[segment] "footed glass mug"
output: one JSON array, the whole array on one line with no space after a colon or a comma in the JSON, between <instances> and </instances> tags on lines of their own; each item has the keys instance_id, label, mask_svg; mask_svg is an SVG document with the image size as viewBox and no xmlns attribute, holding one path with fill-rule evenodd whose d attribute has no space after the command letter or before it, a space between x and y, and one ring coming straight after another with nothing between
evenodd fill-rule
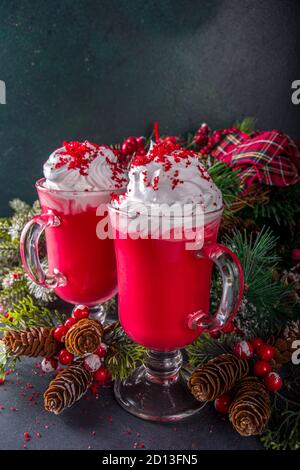
<instances>
[{"instance_id":1,"label":"footed glass mug","mask_svg":"<svg viewBox=\"0 0 300 470\"><path fill-rule=\"evenodd\" d=\"M216 243L220 223L223 209L204 214L201 225L193 229L197 237L197 231L202 237L201 249L187 249L187 240L181 239L148 238L143 238L143 234L137 232L130 237L123 234L120 228L126 225L121 219L128 220L129 214L108 206L114 234L118 276L119 319L124 329L131 339L147 348L145 363L136 369L130 377L123 382L118 379L115 383L115 394L118 402L129 412L141 418L156 421L176 421L195 413L202 406L194 398L188 389L187 382L187 373L182 370L182 356L180 349L192 343L203 332L216 332L225 326L234 316L241 302L244 282L242 269L236 256L226 247ZM214 264L222 277L223 290L219 307L213 316L209 315L211 276ZM155 222L158 226L164 221L162 217ZM147 224L151 223L151 216L148 216Z\"/></svg>"},{"instance_id":2,"label":"footed glass mug","mask_svg":"<svg viewBox=\"0 0 300 470\"><path fill-rule=\"evenodd\" d=\"M41 215L33 217L25 226L21 236L20 249L22 261L26 271L31 279L36 283L42 286L53 289L61 299L72 304L80 304L90 307L90 317L105 322L105 313L101 304L115 295L117 291L117 275L113 239L99 239L97 233L97 225L105 215L105 210L110 200L110 191L69 191L48 189L44 185L45 180L41 179L36 184L42 211ZM45 231L48 262L48 269L46 273L40 263L39 254L39 241L41 234ZM101 206L102 211L98 211Z\"/></svg>"}]
</instances>

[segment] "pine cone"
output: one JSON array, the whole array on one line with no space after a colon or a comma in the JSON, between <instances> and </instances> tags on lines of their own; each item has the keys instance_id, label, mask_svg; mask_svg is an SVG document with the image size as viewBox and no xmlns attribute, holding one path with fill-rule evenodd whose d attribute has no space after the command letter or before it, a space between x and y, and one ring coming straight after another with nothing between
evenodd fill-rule
<instances>
[{"instance_id":1,"label":"pine cone","mask_svg":"<svg viewBox=\"0 0 300 470\"><path fill-rule=\"evenodd\" d=\"M228 392L235 384L239 380L248 374L249 370L248 361L237 357L233 354L222 354L209 361L204 365L194 371L189 380L189 388L197 400L202 401L211 401L224 393Z\"/></svg>"},{"instance_id":2,"label":"pine cone","mask_svg":"<svg viewBox=\"0 0 300 470\"><path fill-rule=\"evenodd\" d=\"M85 394L92 381L93 374L85 369L82 362L75 362L60 372L50 383L48 388L44 394L44 406L47 411L57 414L61 413L65 408L70 407Z\"/></svg>"},{"instance_id":3,"label":"pine cone","mask_svg":"<svg viewBox=\"0 0 300 470\"><path fill-rule=\"evenodd\" d=\"M39 327L29 327L24 330L6 330L3 340L8 354L14 356L23 356L36 357L40 356L45 357L49 357L53 356L58 352L60 345L53 337L52 335L54 328Z\"/></svg>"},{"instance_id":4,"label":"pine cone","mask_svg":"<svg viewBox=\"0 0 300 470\"><path fill-rule=\"evenodd\" d=\"M256 377L244 377L239 383L236 388L233 400L229 409L229 418L238 433L243 436L249 436L261 434L270 417L271 411L269 394L263 383Z\"/></svg>"},{"instance_id":5,"label":"pine cone","mask_svg":"<svg viewBox=\"0 0 300 470\"><path fill-rule=\"evenodd\" d=\"M71 353L77 356L82 356L88 353L93 353L101 343L101 338L103 334L103 328L101 324L97 321L85 318L79 321L70 328L67 333L65 339L65 345L67 350Z\"/></svg>"},{"instance_id":6,"label":"pine cone","mask_svg":"<svg viewBox=\"0 0 300 470\"><path fill-rule=\"evenodd\" d=\"M270 343L274 346L275 350L275 354L272 363L273 367L278 368L290 361L292 355L295 350L293 347L293 342L296 340L300 340L300 320L298 320L289 322L276 339L275 337L271 338Z\"/></svg>"}]
</instances>

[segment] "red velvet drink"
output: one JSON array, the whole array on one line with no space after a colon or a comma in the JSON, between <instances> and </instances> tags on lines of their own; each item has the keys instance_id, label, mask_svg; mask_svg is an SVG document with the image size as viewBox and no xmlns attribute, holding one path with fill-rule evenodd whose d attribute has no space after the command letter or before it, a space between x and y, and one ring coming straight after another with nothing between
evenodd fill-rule
<instances>
[{"instance_id":1,"label":"red velvet drink","mask_svg":"<svg viewBox=\"0 0 300 470\"><path fill-rule=\"evenodd\" d=\"M186 241L182 240L130 239L121 239L117 236L115 242L117 259L119 291L119 316L123 327L128 335L136 342L148 348L163 351L168 351L184 347L194 341L199 334L199 329L190 329L188 325L188 316L199 310L209 312L209 304L212 261L207 258L198 259L194 250L186 250ZM221 213L220 212L215 221L207 225L204 230L205 243L216 242Z\"/></svg>"},{"instance_id":2,"label":"red velvet drink","mask_svg":"<svg viewBox=\"0 0 300 470\"><path fill-rule=\"evenodd\" d=\"M113 239L100 240L97 235L96 230L97 225L103 216L99 217L96 213L100 204L107 204L110 200L110 192L76 193L50 191L44 188L42 182L37 187L43 213L54 213L60 222L57 226L48 226L45 231L49 270L49 275L54 275L57 270L68 280L64 285L58 285L54 290L60 298L70 303L77 303L89 306L98 304L107 300L115 295L117 290L117 277Z\"/></svg>"},{"instance_id":3,"label":"red velvet drink","mask_svg":"<svg viewBox=\"0 0 300 470\"><path fill-rule=\"evenodd\" d=\"M218 231L223 209L221 194L195 152L180 148L177 144L163 141L151 148L147 155L134 157L129 173L129 182L126 194L114 198L109 208L112 225L115 230L115 245L118 275L119 313L121 324L130 338L148 348L144 364L136 369L131 376L124 381L115 381L115 395L120 405L133 414L145 419L157 421L175 421L196 413L201 405L192 396L186 385L186 375L181 372L182 358L179 349L193 342L203 331L216 332L225 326L233 317L240 303L243 289L243 274L237 258L229 249L216 243ZM222 278L223 291L219 307L214 315L210 315L209 306L212 267L214 263ZM193 232L195 236L194 245L188 235Z\"/></svg>"},{"instance_id":4,"label":"red velvet drink","mask_svg":"<svg viewBox=\"0 0 300 470\"><path fill-rule=\"evenodd\" d=\"M86 142L65 142L63 147L54 151L44 165L45 178L37 182L36 186L41 205L42 213L31 220L24 228L21 239L21 254L24 267L33 281L45 287L52 288L61 299L71 303L77 303L92 307L90 311L93 318L104 320L99 304L114 296L117 290L117 277L113 239L100 239L97 234L97 225L107 213L107 205L110 201L112 190L121 194L127 181L126 170L119 161L117 152L106 147ZM48 265L46 272L39 259L39 237L45 231Z\"/></svg>"}]
</instances>

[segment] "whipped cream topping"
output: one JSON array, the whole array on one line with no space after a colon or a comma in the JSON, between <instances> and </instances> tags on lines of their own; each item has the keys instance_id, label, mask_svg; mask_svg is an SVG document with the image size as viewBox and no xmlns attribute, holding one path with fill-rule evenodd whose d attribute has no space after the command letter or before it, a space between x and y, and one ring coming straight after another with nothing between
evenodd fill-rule
<instances>
[{"instance_id":1,"label":"whipped cream topping","mask_svg":"<svg viewBox=\"0 0 300 470\"><path fill-rule=\"evenodd\" d=\"M204 213L215 211L222 208L222 195L220 191L213 182L205 167L200 161L197 153L193 151L181 148L179 144L161 141L161 143L152 145L147 155L143 156L136 156L133 160L129 172L129 182L126 193L122 195L114 197L112 204L116 208L130 212L139 207L142 202L146 206L154 204L165 204L172 205L176 204L185 205L183 204L200 205Z\"/></svg>"},{"instance_id":2,"label":"whipped cream topping","mask_svg":"<svg viewBox=\"0 0 300 470\"><path fill-rule=\"evenodd\" d=\"M127 171L118 158L118 151L112 149L106 146L94 144L87 141L82 142L64 142L63 147L57 149L50 155L43 168L45 180L44 186L50 189L70 191L83 191L114 190L124 188L128 182Z\"/></svg>"}]
</instances>

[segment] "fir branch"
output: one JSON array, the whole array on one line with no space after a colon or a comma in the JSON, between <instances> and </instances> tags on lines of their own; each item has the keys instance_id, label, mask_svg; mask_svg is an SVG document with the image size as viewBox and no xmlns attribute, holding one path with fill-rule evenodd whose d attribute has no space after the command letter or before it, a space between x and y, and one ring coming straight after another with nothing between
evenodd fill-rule
<instances>
[{"instance_id":1,"label":"fir branch","mask_svg":"<svg viewBox=\"0 0 300 470\"><path fill-rule=\"evenodd\" d=\"M105 329L103 341L108 345L108 350L105 359L105 367L111 372L113 381L117 378L125 380L136 367L137 364L143 361L145 349L141 346L133 342L129 339L120 325L118 321Z\"/></svg>"},{"instance_id":2,"label":"fir branch","mask_svg":"<svg viewBox=\"0 0 300 470\"><path fill-rule=\"evenodd\" d=\"M10 241L9 229L11 225L11 222L9 218L0 218L0 242L6 241Z\"/></svg>"},{"instance_id":3,"label":"fir branch","mask_svg":"<svg viewBox=\"0 0 300 470\"><path fill-rule=\"evenodd\" d=\"M64 316L57 310L52 311L48 308L35 305L32 297L28 295L27 296L18 301L8 312L7 318L3 317L0 322L4 325L0 326L0 330L13 329L19 330L28 327L42 327L40 326L51 327L64 322Z\"/></svg>"},{"instance_id":4,"label":"fir branch","mask_svg":"<svg viewBox=\"0 0 300 470\"><path fill-rule=\"evenodd\" d=\"M191 366L195 368L201 365L211 359L221 354L231 352L230 345L231 340L230 335L223 335L222 339L218 340L214 339L208 334L202 334L197 338L195 342L188 346L185 350L188 356L188 361Z\"/></svg>"},{"instance_id":5,"label":"fir branch","mask_svg":"<svg viewBox=\"0 0 300 470\"><path fill-rule=\"evenodd\" d=\"M13 285L12 286L5 289L0 290L0 305L3 309L7 310L11 309L16 302L21 299L28 294L28 288L26 280L22 278L16 281L15 281Z\"/></svg>"},{"instance_id":6,"label":"fir branch","mask_svg":"<svg viewBox=\"0 0 300 470\"><path fill-rule=\"evenodd\" d=\"M19 264L20 262L19 249L19 244L18 240L10 241L12 240L5 240L0 242L0 265L8 267L14 264Z\"/></svg>"},{"instance_id":7,"label":"fir branch","mask_svg":"<svg viewBox=\"0 0 300 470\"><path fill-rule=\"evenodd\" d=\"M15 368L17 363L20 359L19 357L15 356L9 356L7 353L6 348L3 341L1 339L0 342L0 377L4 375L5 375L5 371L8 370L13 371Z\"/></svg>"},{"instance_id":8,"label":"fir branch","mask_svg":"<svg viewBox=\"0 0 300 470\"><path fill-rule=\"evenodd\" d=\"M282 188L275 187L271 188L269 195L269 204L255 204L253 207L253 214L251 214L254 218L256 222L261 224L266 223L275 222L275 226L294 227L300 216L299 199L300 201L300 185L298 184Z\"/></svg>"},{"instance_id":9,"label":"fir branch","mask_svg":"<svg viewBox=\"0 0 300 470\"><path fill-rule=\"evenodd\" d=\"M31 210L31 206L26 203L20 199L19 198L15 198L9 202L9 205L14 212L18 214L26 212L27 213Z\"/></svg>"},{"instance_id":10,"label":"fir branch","mask_svg":"<svg viewBox=\"0 0 300 470\"><path fill-rule=\"evenodd\" d=\"M238 171L234 171L227 165L220 161L216 161L208 168L208 172L216 185L220 190L222 192L223 200L226 206L229 206L238 199L239 199L238 194L241 188L241 183Z\"/></svg>"},{"instance_id":11,"label":"fir branch","mask_svg":"<svg viewBox=\"0 0 300 470\"><path fill-rule=\"evenodd\" d=\"M244 331L247 336L260 335L264 337L271 334L276 329L286 320L285 315L290 315L296 312L297 307L295 301L292 306L291 296L292 286L286 287L281 283L273 279L273 273L279 263L280 259L276 252L277 242L278 238L274 236L271 230L264 227L258 235L250 234L245 231L242 232L234 230L231 235L226 235L224 241L236 254L240 261L244 272L245 282L244 299L236 318L240 328Z\"/></svg>"},{"instance_id":12,"label":"fir branch","mask_svg":"<svg viewBox=\"0 0 300 470\"><path fill-rule=\"evenodd\" d=\"M260 233L256 236L251 233L247 233L245 229L243 232L235 230L229 235L225 235L225 241L238 257L241 263L243 269L245 281L245 294L248 301L259 307L262 305L273 305L277 300L279 295L283 290L281 284L272 280L272 273L278 264L280 259L276 252L276 246L278 238L274 236L271 230L267 228L263 228ZM266 289L268 293L266 297Z\"/></svg>"}]
</instances>

